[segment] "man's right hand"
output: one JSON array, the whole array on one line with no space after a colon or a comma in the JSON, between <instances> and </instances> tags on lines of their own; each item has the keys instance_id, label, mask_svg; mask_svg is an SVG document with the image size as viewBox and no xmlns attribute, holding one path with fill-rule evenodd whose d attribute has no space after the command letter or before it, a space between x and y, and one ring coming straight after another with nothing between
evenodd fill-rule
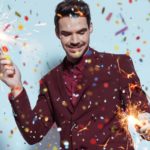
<instances>
[{"instance_id":1,"label":"man's right hand","mask_svg":"<svg viewBox=\"0 0 150 150\"><path fill-rule=\"evenodd\" d=\"M9 57L3 54L0 54L0 80L1 80L10 88L13 95L15 98L23 89L23 88L21 80L21 75L19 70L15 64L13 64L13 63Z\"/></svg>"}]
</instances>

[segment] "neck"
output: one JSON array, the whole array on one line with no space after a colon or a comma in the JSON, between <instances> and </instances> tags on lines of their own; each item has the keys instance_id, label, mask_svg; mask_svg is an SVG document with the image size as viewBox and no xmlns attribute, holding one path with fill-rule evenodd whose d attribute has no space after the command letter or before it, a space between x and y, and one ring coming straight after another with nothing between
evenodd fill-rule
<instances>
[{"instance_id":1,"label":"neck","mask_svg":"<svg viewBox=\"0 0 150 150\"><path fill-rule=\"evenodd\" d=\"M74 64L78 62L82 57L81 55L81 57L76 59L72 59L68 57L67 58L68 61Z\"/></svg>"}]
</instances>

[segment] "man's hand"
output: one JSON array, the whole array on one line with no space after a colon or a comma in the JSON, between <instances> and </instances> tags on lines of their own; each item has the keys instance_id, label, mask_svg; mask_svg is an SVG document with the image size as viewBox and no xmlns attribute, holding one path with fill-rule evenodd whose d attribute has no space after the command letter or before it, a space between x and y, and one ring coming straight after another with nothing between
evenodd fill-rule
<instances>
[{"instance_id":1,"label":"man's hand","mask_svg":"<svg viewBox=\"0 0 150 150\"><path fill-rule=\"evenodd\" d=\"M142 137L143 138L146 140L150 141L150 114L148 113L142 113L138 115L138 118L140 122L140 126L139 124L137 125L136 126L137 131Z\"/></svg>"},{"instance_id":2,"label":"man's hand","mask_svg":"<svg viewBox=\"0 0 150 150\"><path fill-rule=\"evenodd\" d=\"M18 67L14 65L9 56L8 56L1 54L0 55L0 80L4 82L11 90L14 97L15 97L23 90L23 86L22 85L20 72L18 68L16 68Z\"/></svg>"}]
</instances>

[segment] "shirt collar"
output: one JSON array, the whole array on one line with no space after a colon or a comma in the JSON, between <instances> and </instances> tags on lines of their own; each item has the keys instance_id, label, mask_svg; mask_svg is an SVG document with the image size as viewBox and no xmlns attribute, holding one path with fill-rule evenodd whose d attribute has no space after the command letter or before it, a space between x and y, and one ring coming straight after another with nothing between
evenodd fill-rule
<instances>
[{"instance_id":1,"label":"shirt collar","mask_svg":"<svg viewBox=\"0 0 150 150\"><path fill-rule=\"evenodd\" d=\"M63 63L64 69L70 70L71 69L76 68L80 70L82 70L84 68L85 60L92 52L92 51L89 47L84 54L77 62L73 63L69 61L68 61L67 57L64 58Z\"/></svg>"}]
</instances>

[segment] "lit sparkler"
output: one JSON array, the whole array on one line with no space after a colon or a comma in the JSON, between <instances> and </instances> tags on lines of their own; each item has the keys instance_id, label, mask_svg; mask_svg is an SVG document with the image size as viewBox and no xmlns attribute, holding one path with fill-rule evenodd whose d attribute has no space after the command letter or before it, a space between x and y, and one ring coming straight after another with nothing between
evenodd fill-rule
<instances>
[{"instance_id":1,"label":"lit sparkler","mask_svg":"<svg viewBox=\"0 0 150 150\"><path fill-rule=\"evenodd\" d=\"M132 125L135 129L137 132L138 134L138 128L142 127L146 121L148 121L145 117L145 120L144 121L139 119L140 118L138 118L140 114L143 114L143 112L139 109L137 105L133 105L129 104L126 110L126 112L124 112L120 107L118 110L117 115L119 119L119 122L121 126L125 131L128 137L129 136L130 136L129 126L131 126ZM150 133L144 134L146 133L139 133L140 135L143 139L150 140L150 136L148 134Z\"/></svg>"}]
</instances>

